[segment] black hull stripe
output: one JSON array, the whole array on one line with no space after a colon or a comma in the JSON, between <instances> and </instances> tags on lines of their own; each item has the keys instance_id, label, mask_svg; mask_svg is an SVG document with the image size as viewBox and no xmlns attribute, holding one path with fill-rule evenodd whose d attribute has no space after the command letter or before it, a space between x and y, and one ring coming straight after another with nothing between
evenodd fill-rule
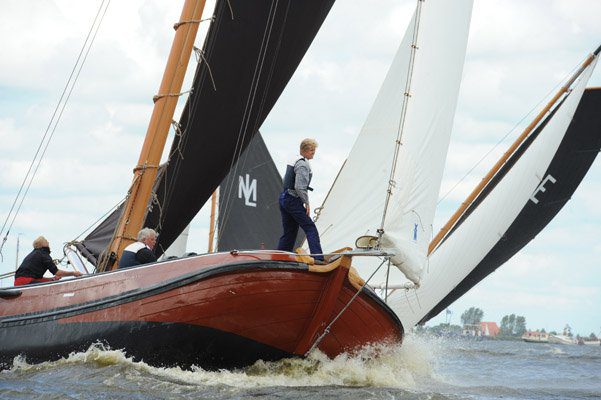
<instances>
[{"instance_id":1,"label":"black hull stripe","mask_svg":"<svg viewBox=\"0 0 601 400\"><path fill-rule=\"evenodd\" d=\"M133 357L134 361L143 361L155 367L168 367L175 366L186 368L196 365L209 370L242 368L251 365L258 360L273 361L294 356L295 355L241 336L211 328L181 324L134 321L79 323L62 324L57 321L45 321L33 326L16 326L0 330L0 370L11 367L15 357L21 355L26 357L27 362L32 363L57 360L74 352L83 352L96 342L108 349L123 349L128 357Z\"/></svg>"}]
</instances>

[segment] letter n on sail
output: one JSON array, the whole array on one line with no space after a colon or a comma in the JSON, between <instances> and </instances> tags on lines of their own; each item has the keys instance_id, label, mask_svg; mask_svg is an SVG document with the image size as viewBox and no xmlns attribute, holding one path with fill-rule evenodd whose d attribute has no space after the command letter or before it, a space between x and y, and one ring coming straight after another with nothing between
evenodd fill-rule
<instances>
[{"instance_id":1,"label":"letter n on sail","mask_svg":"<svg viewBox=\"0 0 601 400\"><path fill-rule=\"evenodd\" d=\"M242 199L244 196L245 205L247 206L256 207L257 195L257 180L255 179L250 180L249 174L245 174L245 179L241 176L239 176L238 198Z\"/></svg>"}]
</instances>

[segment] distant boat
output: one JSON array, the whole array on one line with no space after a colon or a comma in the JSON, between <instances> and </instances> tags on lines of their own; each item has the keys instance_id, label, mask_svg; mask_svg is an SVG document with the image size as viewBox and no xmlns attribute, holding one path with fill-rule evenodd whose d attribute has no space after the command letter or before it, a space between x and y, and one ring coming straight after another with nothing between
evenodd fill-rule
<instances>
[{"instance_id":1,"label":"distant boat","mask_svg":"<svg viewBox=\"0 0 601 400\"><path fill-rule=\"evenodd\" d=\"M521 338L526 342L535 343L549 343L549 334L545 332L529 331L528 331L523 334Z\"/></svg>"},{"instance_id":2,"label":"distant boat","mask_svg":"<svg viewBox=\"0 0 601 400\"><path fill-rule=\"evenodd\" d=\"M567 344L571 345L576 344L576 342L574 338L566 335L549 335L548 342L554 344Z\"/></svg>"}]
</instances>

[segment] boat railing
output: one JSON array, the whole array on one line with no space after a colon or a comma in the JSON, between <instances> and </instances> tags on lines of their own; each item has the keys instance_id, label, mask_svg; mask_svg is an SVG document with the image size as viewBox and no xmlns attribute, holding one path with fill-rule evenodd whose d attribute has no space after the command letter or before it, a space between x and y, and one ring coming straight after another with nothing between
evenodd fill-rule
<instances>
[{"instance_id":1,"label":"boat railing","mask_svg":"<svg viewBox=\"0 0 601 400\"><path fill-rule=\"evenodd\" d=\"M4 273L5 274L0 274L0 287L14 286L12 284L15 272L13 270L12 272Z\"/></svg>"}]
</instances>

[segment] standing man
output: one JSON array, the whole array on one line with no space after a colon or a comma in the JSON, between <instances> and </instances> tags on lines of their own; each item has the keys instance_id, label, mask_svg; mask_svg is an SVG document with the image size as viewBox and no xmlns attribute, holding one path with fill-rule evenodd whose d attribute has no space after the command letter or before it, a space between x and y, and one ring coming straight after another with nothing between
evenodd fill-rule
<instances>
[{"instance_id":1,"label":"standing man","mask_svg":"<svg viewBox=\"0 0 601 400\"><path fill-rule=\"evenodd\" d=\"M125 248L119 261L119 268L125 268L138 265L152 263L157 261L157 257L153 252L158 236L157 232L150 228L142 228L137 235L137 241L129 245Z\"/></svg>"},{"instance_id":2,"label":"standing man","mask_svg":"<svg viewBox=\"0 0 601 400\"><path fill-rule=\"evenodd\" d=\"M66 276L73 276L78 277L82 275L80 271L67 271L58 269L50 255L49 243L45 237L41 236L33 241L34 250L25 257L15 274L14 286L19 286L34 283L39 283L53 281ZM55 276L52 278L44 278L45 271L49 271Z\"/></svg>"},{"instance_id":3,"label":"standing man","mask_svg":"<svg viewBox=\"0 0 601 400\"><path fill-rule=\"evenodd\" d=\"M320 254L313 257L315 260L322 263L324 259L318 232L316 227L310 216L310 205L308 195L308 191L313 189L309 186L312 176L312 171L308 160L313 159L318 143L313 139L304 139L300 145L300 153L301 157L296 160L293 165L288 165L284 179L284 189L279 198L280 211L282 216L283 232L278 245L278 250L292 251L298 231L299 226L302 228L306 235L311 254Z\"/></svg>"}]
</instances>

